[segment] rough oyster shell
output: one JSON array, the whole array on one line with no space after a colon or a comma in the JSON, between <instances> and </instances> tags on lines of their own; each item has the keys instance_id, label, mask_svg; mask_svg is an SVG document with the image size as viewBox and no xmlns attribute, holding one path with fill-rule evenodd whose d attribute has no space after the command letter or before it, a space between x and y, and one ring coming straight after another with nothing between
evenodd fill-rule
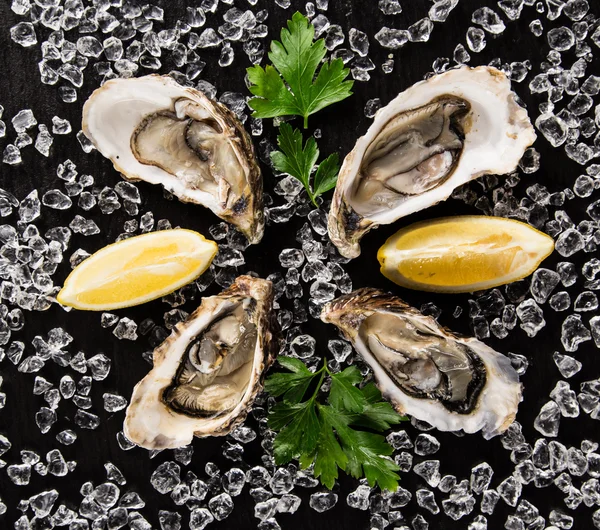
<instances>
[{"instance_id":1,"label":"rough oyster shell","mask_svg":"<svg viewBox=\"0 0 600 530\"><path fill-rule=\"evenodd\" d=\"M338 327L373 370L377 385L386 399L390 401L400 414L407 413L444 431L456 431L461 429L468 433L473 433L481 430L484 437L488 439L505 431L515 418L519 403L522 399L522 386L518 381L518 375L507 358L476 339L461 337L441 327L433 318L425 316L398 298L376 289L363 288L332 301L323 308L321 319ZM433 379L422 371L433 368L427 362L441 358L439 346L444 345L450 359L450 367L444 375L449 382L449 392L454 393L453 385L464 385L464 374L459 371L461 356L469 361L472 377L466 386L467 392L462 403L455 403L436 397L437 389L431 388L419 394L407 391L407 383L399 383L394 378L402 369L408 374L407 363L398 368L392 364L384 365L369 345L372 335L364 327L372 315L390 315L399 318L408 324L409 330L416 329L419 342L405 343L401 355L414 362L421 372L413 372L408 379L424 383ZM424 341L430 340L430 351ZM387 330L396 329L388 326ZM410 333L400 338L409 337Z\"/></svg>"},{"instance_id":2,"label":"rough oyster shell","mask_svg":"<svg viewBox=\"0 0 600 530\"><path fill-rule=\"evenodd\" d=\"M84 105L82 125L83 131L101 153L112 161L115 168L128 180L160 184L182 201L203 205L244 233L252 244L259 242L264 230L262 179L251 140L236 116L223 105L210 99L198 90L182 86L167 76L150 75L138 78L110 80L92 94Z\"/></svg>"},{"instance_id":3,"label":"rough oyster shell","mask_svg":"<svg viewBox=\"0 0 600 530\"><path fill-rule=\"evenodd\" d=\"M494 68L485 66L474 68L463 66L415 84L378 111L372 124L365 135L358 140L354 148L345 158L338 179L328 219L329 236L344 257L354 258L360 254L359 241L365 233L381 224L390 224L398 219L447 199L455 188L471 180L486 174L505 174L514 170L527 147L533 143L536 136L525 109L519 106L505 74ZM370 170L370 161L366 157L379 156L377 148L405 116L408 123L413 115L427 114L429 120L434 114L427 106L442 102L454 107L449 113L461 124L447 142L462 142L461 147L455 145L445 151L432 151L431 155L415 156L415 164L410 171L399 173L400 179L391 185L389 168L375 167L379 175L385 175L388 180L384 181L386 193L376 197L372 204L377 206L370 214L364 206L365 199L357 196L357 187L365 180L362 174L366 167ZM387 152L386 163L407 165L404 145L410 145L410 141L403 140L400 144L390 142L394 150ZM437 170L437 176L429 181L422 177L429 172L435 175ZM412 124L404 123L405 133ZM371 173L370 182L379 179ZM440 141L440 149L445 145Z\"/></svg>"},{"instance_id":4,"label":"rough oyster shell","mask_svg":"<svg viewBox=\"0 0 600 530\"><path fill-rule=\"evenodd\" d=\"M177 448L189 444L194 435L199 437L227 435L236 425L243 422L256 396L262 389L262 383L265 373L277 354L279 344L274 335L275 320L272 312L273 292L271 281L240 275L230 287L218 295L204 298L199 308L184 322L177 324L168 338L154 350L154 367L134 388L124 425L124 433L132 442L149 449ZM202 338L207 330L241 303L248 307L248 317L255 329L255 342L251 352L253 362L246 369L250 372L248 386L241 390L241 400L223 412L214 411L207 413L205 409L187 405L185 398L175 405L173 390L186 385L183 381L193 350L191 346ZM200 367L197 378L206 377L209 371ZM238 374L241 369L234 365L234 374ZM206 395L205 399L210 401L212 395ZM219 366L223 366L228 360L226 356L224 362ZM204 386L203 381L196 386Z\"/></svg>"}]
</instances>

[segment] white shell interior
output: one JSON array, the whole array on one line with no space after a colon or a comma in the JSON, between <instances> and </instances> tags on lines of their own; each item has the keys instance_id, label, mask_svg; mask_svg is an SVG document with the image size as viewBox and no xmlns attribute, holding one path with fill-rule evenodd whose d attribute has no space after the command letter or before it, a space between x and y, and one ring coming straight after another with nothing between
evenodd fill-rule
<instances>
[{"instance_id":1,"label":"white shell interior","mask_svg":"<svg viewBox=\"0 0 600 530\"><path fill-rule=\"evenodd\" d=\"M372 369L384 396L392 401L400 410L432 425L442 431L457 431L462 429L467 433L474 433L481 430L484 438L488 439L504 431L514 420L519 403L522 399L521 386L508 358L500 354L477 339L454 339L473 350L484 363L487 373L487 380L481 392L475 409L467 414L459 414L448 410L439 402L428 399L412 397L401 390L376 360L358 334L354 340L355 347ZM431 332L443 337L443 335L428 323L429 318L424 316L419 319L424 326L430 328ZM413 320L419 318L412 315Z\"/></svg>"},{"instance_id":2,"label":"white shell interior","mask_svg":"<svg viewBox=\"0 0 600 530\"><path fill-rule=\"evenodd\" d=\"M153 184L161 184L169 191L184 200L202 205L209 208L218 215L223 211L218 201L209 193L196 189L189 189L185 182L168 172L156 166L140 163L132 152L131 145L131 137L143 118L150 114L172 108L177 99L184 97L200 103L215 120L220 121L218 116L212 114L203 97L196 91L187 90L170 78L153 75L139 78L110 80L89 98L83 108L83 130L103 155L112 161L116 169L131 179L146 181Z\"/></svg>"},{"instance_id":3,"label":"white shell interior","mask_svg":"<svg viewBox=\"0 0 600 530\"><path fill-rule=\"evenodd\" d=\"M164 353L164 358L156 362L155 366L144 379L138 383L134 389L124 426L124 433L133 442L146 448L176 448L188 445L194 436L206 436L219 434L220 427L226 425L248 407L248 402L255 391L255 382L260 376L264 367L261 339L257 340L253 363L251 380L239 404L228 414L213 419L207 418L197 418L176 412L164 404L161 398L165 389L172 384L173 378L179 366L187 345L222 312L226 311L239 301L238 297L232 302L218 296L204 299L203 303L206 307L198 317L185 323L178 324L172 334L157 352ZM164 352L158 352L165 346Z\"/></svg>"},{"instance_id":4,"label":"white shell interior","mask_svg":"<svg viewBox=\"0 0 600 530\"><path fill-rule=\"evenodd\" d=\"M346 201L351 204L349 193L358 174L365 151L388 121L398 114L422 106L443 95L457 96L469 102L471 109L467 119L470 123L466 132L462 154L454 171L448 180L439 186L422 194L409 197L396 208L374 215L368 219L380 224L389 224L402 217L433 205L448 198L456 187L485 174L505 174L514 170L527 147L535 141L536 136L526 111L515 102L509 79L500 71L490 67L471 68L466 66L449 71L413 85L377 112L373 123L364 136L360 138L352 152L344 161L341 174L348 173L344 179L342 192Z\"/></svg>"}]
</instances>

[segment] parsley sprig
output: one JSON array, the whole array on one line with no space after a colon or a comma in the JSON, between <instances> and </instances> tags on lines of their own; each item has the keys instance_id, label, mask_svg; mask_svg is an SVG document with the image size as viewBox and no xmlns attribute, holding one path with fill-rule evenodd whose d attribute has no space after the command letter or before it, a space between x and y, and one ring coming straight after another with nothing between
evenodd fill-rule
<instances>
[{"instance_id":1,"label":"parsley sprig","mask_svg":"<svg viewBox=\"0 0 600 530\"><path fill-rule=\"evenodd\" d=\"M298 129L293 130L289 124L285 123L280 126L280 133L277 140L280 150L271 152L271 159L275 168L296 178L303 184L311 201L317 206L316 197L335 187L339 170L339 159L337 153L333 153L319 164L314 175L313 184L310 183L311 174L319 156L319 151L315 138L311 136L303 146L302 134Z\"/></svg>"},{"instance_id":2,"label":"parsley sprig","mask_svg":"<svg viewBox=\"0 0 600 530\"><path fill-rule=\"evenodd\" d=\"M317 372L311 372L301 360L280 355L277 362L289 372L275 373L266 379L265 390L273 396L283 398L272 408L269 418L269 426L278 432L274 441L275 462L280 466L296 458L304 469L314 463L314 475L330 490L338 477L338 468L356 478L366 477L369 485L393 491L397 489L399 476L396 472L400 469L389 456L394 451L380 433L407 419L398 415L388 402L382 401L381 393L371 382L362 388L356 387L363 379L357 367L351 366L338 373L330 373L325 362ZM325 402L320 398L322 384L326 375L331 376L331 387ZM306 399L307 393L318 377L317 385Z\"/></svg>"},{"instance_id":3,"label":"parsley sprig","mask_svg":"<svg viewBox=\"0 0 600 530\"><path fill-rule=\"evenodd\" d=\"M323 39L314 40L315 28L302 13L296 12L281 31L281 42L273 40L268 56L272 63L264 68L258 65L248 68L247 72L249 80L252 84L249 89L252 94L256 96L249 101L249 105L255 111L253 116L259 118L269 118L290 115L295 115L303 117L306 129L308 116L336 102L341 101L351 95L352 81L344 81L349 72L340 58L323 63L317 73L318 68L327 53Z\"/></svg>"},{"instance_id":4,"label":"parsley sprig","mask_svg":"<svg viewBox=\"0 0 600 530\"><path fill-rule=\"evenodd\" d=\"M303 127L307 127L309 116L334 103L344 100L352 94L353 81L345 80L349 73L340 58L323 62L327 53L323 39L314 40L315 28L304 15L296 12L281 31L281 41L272 41L268 56L272 64L263 68L258 65L248 68L249 90L256 97L250 98L249 105L254 111L253 116L257 118L269 118L285 116L299 116L303 118ZM311 201L317 206L316 197L335 187L340 166L337 153L330 155L317 166L311 186L311 177L319 156L316 140L312 136L304 143L301 131L283 122L277 140L280 151L271 152L271 158L275 168L296 178L303 184Z\"/></svg>"}]
</instances>

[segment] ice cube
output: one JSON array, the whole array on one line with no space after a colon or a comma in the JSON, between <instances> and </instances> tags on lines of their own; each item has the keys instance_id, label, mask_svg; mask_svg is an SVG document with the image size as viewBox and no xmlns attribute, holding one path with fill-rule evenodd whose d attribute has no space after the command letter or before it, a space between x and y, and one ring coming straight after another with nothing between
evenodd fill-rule
<instances>
[{"instance_id":1,"label":"ice cube","mask_svg":"<svg viewBox=\"0 0 600 530\"><path fill-rule=\"evenodd\" d=\"M557 147L563 144L567 140L568 126L562 119L555 115L550 113L539 115L535 122L536 128L540 131L553 147ZM530 89L533 93L542 91L538 88L536 88L535 79L530 85Z\"/></svg>"},{"instance_id":2,"label":"ice cube","mask_svg":"<svg viewBox=\"0 0 600 530\"><path fill-rule=\"evenodd\" d=\"M369 507L369 497L371 492L371 488L366 485L360 485L356 490L347 495L347 503L350 507L361 510L367 510Z\"/></svg>"},{"instance_id":3,"label":"ice cube","mask_svg":"<svg viewBox=\"0 0 600 530\"><path fill-rule=\"evenodd\" d=\"M316 344L316 340L312 336L303 334L298 336L294 338L290 344L291 352L296 356L303 359L310 357L314 355Z\"/></svg>"},{"instance_id":4,"label":"ice cube","mask_svg":"<svg viewBox=\"0 0 600 530\"><path fill-rule=\"evenodd\" d=\"M246 477L244 472L238 468L232 468L224 474L222 479L222 483L225 490L232 496L237 496L241 493L246 481Z\"/></svg>"},{"instance_id":5,"label":"ice cube","mask_svg":"<svg viewBox=\"0 0 600 530\"><path fill-rule=\"evenodd\" d=\"M284 494L279 500L277 504L277 513L295 513L299 507L301 503L301 498L296 495L292 494Z\"/></svg>"},{"instance_id":6,"label":"ice cube","mask_svg":"<svg viewBox=\"0 0 600 530\"><path fill-rule=\"evenodd\" d=\"M429 18L434 22L445 22L450 13L458 4L458 0L436 0L433 6L429 10L428 14Z\"/></svg>"},{"instance_id":7,"label":"ice cube","mask_svg":"<svg viewBox=\"0 0 600 530\"><path fill-rule=\"evenodd\" d=\"M20 486L29 484L31 475L31 466L26 464L14 464L9 466L5 469L10 480L16 485Z\"/></svg>"},{"instance_id":8,"label":"ice cube","mask_svg":"<svg viewBox=\"0 0 600 530\"><path fill-rule=\"evenodd\" d=\"M409 38L408 31L399 29L389 28L384 26L375 34L375 38L382 47L390 49L399 49L407 43Z\"/></svg>"},{"instance_id":9,"label":"ice cube","mask_svg":"<svg viewBox=\"0 0 600 530\"><path fill-rule=\"evenodd\" d=\"M214 517L212 513L206 508L195 508L190 512L190 517L189 526L190 530L204 530L208 525L214 521Z\"/></svg>"},{"instance_id":10,"label":"ice cube","mask_svg":"<svg viewBox=\"0 0 600 530\"><path fill-rule=\"evenodd\" d=\"M530 288L533 298L540 304L545 303L548 298L560 281L560 276L556 272L543 268L539 268L533 274Z\"/></svg>"},{"instance_id":11,"label":"ice cube","mask_svg":"<svg viewBox=\"0 0 600 530\"><path fill-rule=\"evenodd\" d=\"M127 317L124 317L119 320L119 322L113 331L113 335L114 335L119 339L131 340L135 341L138 337L137 332L137 324L132 320Z\"/></svg>"},{"instance_id":12,"label":"ice cube","mask_svg":"<svg viewBox=\"0 0 600 530\"><path fill-rule=\"evenodd\" d=\"M318 492L311 494L309 502L309 506L314 510L320 513L324 512L333 508L336 504L339 496L335 493L327 491L322 492Z\"/></svg>"},{"instance_id":13,"label":"ice cube","mask_svg":"<svg viewBox=\"0 0 600 530\"><path fill-rule=\"evenodd\" d=\"M402 8L398 0L379 0L378 5L379 9L386 15L394 15L402 13Z\"/></svg>"},{"instance_id":14,"label":"ice cube","mask_svg":"<svg viewBox=\"0 0 600 530\"><path fill-rule=\"evenodd\" d=\"M294 486L293 476L291 474L287 469L283 468L278 468L269 482L272 492L277 495L281 495L286 493L290 493Z\"/></svg>"},{"instance_id":15,"label":"ice cube","mask_svg":"<svg viewBox=\"0 0 600 530\"><path fill-rule=\"evenodd\" d=\"M566 351L573 352L577 350L580 343L591 340L592 336L589 330L585 326L582 321L581 315L577 314L578 315L569 315L563 322L561 332L561 341Z\"/></svg>"},{"instance_id":16,"label":"ice cube","mask_svg":"<svg viewBox=\"0 0 600 530\"><path fill-rule=\"evenodd\" d=\"M124 409L128 403L127 399L122 396L116 394L108 393L104 393L103 396L104 405L104 409L108 412L115 412Z\"/></svg>"},{"instance_id":17,"label":"ice cube","mask_svg":"<svg viewBox=\"0 0 600 530\"><path fill-rule=\"evenodd\" d=\"M439 506L436 504L434 493L427 489L418 489L416 492L416 496L417 504L421 507L427 510L433 514L436 514L440 512Z\"/></svg>"},{"instance_id":18,"label":"ice cube","mask_svg":"<svg viewBox=\"0 0 600 530\"><path fill-rule=\"evenodd\" d=\"M533 337L544 327L546 323L543 317L543 311L533 299L529 299L522 302L517 306L516 311L518 317L521 322L520 327L526 332L529 337Z\"/></svg>"},{"instance_id":19,"label":"ice cube","mask_svg":"<svg viewBox=\"0 0 600 530\"><path fill-rule=\"evenodd\" d=\"M567 382L563 381L558 381L555 387L550 394L551 399L555 401L559 407L562 415L565 417L575 417L579 416L579 405L576 397L576 393L572 390Z\"/></svg>"},{"instance_id":20,"label":"ice cube","mask_svg":"<svg viewBox=\"0 0 600 530\"><path fill-rule=\"evenodd\" d=\"M570 49L575 43L575 36L570 28L563 26L558 28L554 28L547 32L547 37L548 43L552 49L562 52Z\"/></svg>"},{"instance_id":21,"label":"ice cube","mask_svg":"<svg viewBox=\"0 0 600 530\"><path fill-rule=\"evenodd\" d=\"M598 299L595 293L591 291L584 291L579 294L575 301L574 306L574 310L580 312L595 311L598 307Z\"/></svg>"},{"instance_id":22,"label":"ice cube","mask_svg":"<svg viewBox=\"0 0 600 530\"><path fill-rule=\"evenodd\" d=\"M559 406L553 401L548 401L541 409L534 422L534 428L539 432L545 436L552 437L556 437L558 434L560 423L560 419L561 415Z\"/></svg>"},{"instance_id":23,"label":"ice cube","mask_svg":"<svg viewBox=\"0 0 600 530\"><path fill-rule=\"evenodd\" d=\"M471 21L476 24L480 25L483 29L493 34L499 34L503 32L506 27L504 23L498 15L498 14L488 7L483 7L474 11L472 15Z\"/></svg>"},{"instance_id":24,"label":"ice cube","mask_svg":"<svg viewBox=\"0 0 600 530\"><path fill-rule=\"evenodd\" d=\"M159 493L163 494L170 493L175 487L181 483L180 472L180 466L174 462L168 461L159 465L156 470L152 473L150 481L152 485Z\"/></svg>"},{"instance_id":25,"label":"ice cube","mask_svg":"<svg viewBox=\"0 0 600 530\"><path fill-rule=\"evenodd\" d=\"M439 472L440 464L439 460L426 460L414 466L413 471L418 475L424 479L430 487L437 487L441 479L440 473Z\"/></svg>"},{"instance_id":26,"label":"ice cube","mask_svg":"<svg viewBox=\"0 0 600 530\"><path fill-rule=\"evenodd\" d=\"M581 233L574 229L570 228L561 233L556 241L555 246L556 251L562 256L567 257L572 255L582 250L585 246L585 242Z\"/></svg>"},{"instance_id":27,"label":"ice cube","mask_svg":"<svg viewBox=\"0 0 600 530\"><path fill-rule=\"evenodd\" d=\"M97 428L100 424L100 420L98 416L92 413L90 413L84 410L78 409L75 415L74 420L77 425L82 428L87 429L93 430Z\"/></svg>"},{"instance_id":28,"label":"ice cube","mask_svg":"<svg viewBox=\"0 0 600 530\"><path fill-rule=\"evenodd\" d=\"M554 352L553 357L554 361L562 376L566 378L570 378L576 374L580 371L582 367L582 363L570 356L563 354L559 352Z\"/></svg>"},{"instance_id":29,"label":"ice cube","mask_svg":"<svg viewBox=\"0 0 600 530\"><path fill-rule=\"evenodd\" d=\"M219 521L221 521L227 518L233 510L233 501L228 493L222 493L214 497L209 500L208 506L214 517Z\"/></svg>"},{"instance_id":30,"label":"ice cube","mask_svg":"<svg viewBox=\"0 0 600 530\"><path fill-rule=\"evenodd\" d=\"M440 449L440 444L438 440L433 436L428 434L419 434L415 441L415 454L423 456L430 455L435 453Z\"/></svg>"},{"instance_id":31,"label":"ice cube","mask_svg":"<svg viewBox=\"0 0 600 530\"><path fill-rule=\"evenodd\" d=\"M10 28L11 39L18 44L24 47L31 47L37 43L37 36L33 24L26 22L21 22Z\"/></svg>"},{"instance_id":32,"label":"ice cube","mask_svg":"<svg viewBox=\"0 0 600 530\"><path fill-rule=\"evenodd\" d=\"M408 37L411 42L426 42L429 40L434 24L429 18L425 17L411 25L408 29Z\"/></svg>"}]
</instances>

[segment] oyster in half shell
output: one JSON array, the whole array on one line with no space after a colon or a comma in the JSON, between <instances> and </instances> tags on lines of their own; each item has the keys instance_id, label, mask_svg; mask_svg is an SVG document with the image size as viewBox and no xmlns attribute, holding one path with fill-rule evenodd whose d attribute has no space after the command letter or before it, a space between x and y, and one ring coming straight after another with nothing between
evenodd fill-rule
<instances>
[{"instance_id":1,"label":"oyster in half shell","mask_svg":"<svg viewBox=\"0 0 600 530\"><path fill-rule=\"evenodd\" d=\"M378 111L371 126L344 160L338 179L328 219L329 236L343 256L353 258L360 254L359 241L365 233L381 224L390 224L398 219L447 199L456 187L485 174L505 174L514 170L527 147L533 143L536 136L525 109L519 106L505 74L491 67L464 67L452 70L415 84Z\"/></svg>"},{"instance_id":2,"label":"oyster in half shell","mask_svg":"<svg viewBox=\"0 0 600 530\"><path fill-rule=\"evenodd\" d=\"M92 94L83 107L83 131L101 153L112 161L114 166L126 179L134 181L141 180L154 184L160 184L183 201L202 205L210 209L218 216L236 226L253 243L260 241L264 228L262 179L251 140L236 116L223 105L212 100L197 90L181 86L170 77L151 75L138 78L110 80Z\"/></svg>"},{"instance_id":3,"label":"oyster in half shell","mask_svg":"<svg viewBox=\"0 0 600 530\"><path fill-rule=\"evenodd\" d=\"M462 338L439 326L433 318L425 316L396 297L375 289L363 288L328 303L323 309L321 319L338 327L373 370L376 382L384 397L391 402L399 413L405 413L427 422L442 431L463 430L468 433L480 431L488 439L505 431L515 418L522 391L517 375L508 358L473 338Z\"/></svg>"},{"instance_id":4,"label":"oyster in half shell","mask_svg":"<svg viewBox=\"0 0 600 530\"><path fill-rule=\"evenodd\" d=\"M172 333L154 352L154 368L135 386L125 420L124 433L132 442L149 449L177 448L189 444L194 435L200 437L225 435L244 420L257 394L261 391L263 376L278 352L278 341L273 335L274 318L272 312L273 293L271 281L240 275L229 288L218 295L204 298L201 305L186 321L176 325Z\"/></svg>"}]
</instances>

